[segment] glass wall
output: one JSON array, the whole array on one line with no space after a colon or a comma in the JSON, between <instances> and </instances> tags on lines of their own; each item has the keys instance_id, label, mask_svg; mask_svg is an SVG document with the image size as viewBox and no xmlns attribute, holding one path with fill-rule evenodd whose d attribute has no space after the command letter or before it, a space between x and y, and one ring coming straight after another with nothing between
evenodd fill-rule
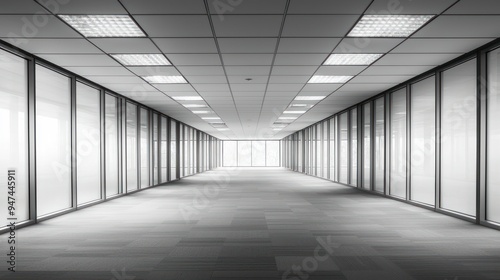
<instances>
[{"instance_id":1,"label":"glass wall","mask_svg":"<svg viewBox=\"0 0 500 280\"><path fill-rule=\"evenodd\" d=\"M252 166L257 167L276 167L280 166L280 141L222 141L223 145L223 166L230 167L248 167Z\"/></svg>"},{"instance_id":2,"label":"glass wall","mask_svg":"<svg viewBox=\"0 0 500 280\"><path fill-rule=\"evenodd\" d=\"M367 103L363 105L363 165L363 182L362 187L365 189L371 189L371 148L371 103Z\"/></svg>"},{"instance_id":3,"label":"glass wall","mask_svg":"<svg viewBox=\"0 0 500 280\"><path fill-rule=\"evenodd\" d=\"M436 68L397 86L400 90L389 89L332 116L329 120L328 148L325 152L324 143L318 146L317 137L325 141L324 121L320 121L290 135L282 140L283 145L288 145L283 151L284 166L313 176L319 169L324 170L324 161L315 159L328 154L328 178L335 182L356 184L356 172L361 173L359 186L386 196L396 197L427 208L446 210L441 212L500 229L500 173L496 172L500 163L500 112L500 41L492 45L487 45L473 54L468 54L456 61ZM355 123L363 126L356 132ZM347 179L345 166L350 166ZM346 145L350 154L346 155ZM363 162L353 162L359 158ZM293 167L303 165L303 169ZM362 142L356 145L355 139ZM356 111L360 120L356 120ZM355 156L356 151L362 155ZM345 112L350 112L348 118Z\"/></svg>"},{"instance_id":4,"label":"glass wall","mask_svg":"<svg viewBox=\"0 0 500 280\"><path fill-rule=\"evenodd\" d=\"M106 197L111 197L118 194L120 192L119 181L119 150L118 123L119 125L118 116L118 99L111 95L105 94L105 154L106 162L105 160L106 188Z\"/></svg>"},{"instance_id":5,"label":"glass wall","mask_svg":"<svg viewBox=\"0 0 500 280\"><path fill-rule=\"evenodd\" d=\"M160 135L161 133L160 142L160 183L164 183L168 181L167 175L168 161L168 152L167 154L168 140L167 133L168 131L167 118L163 116L162 115L160 125L161 123Z\"/></svg>"},{"instance_id":6,"label":"glass wall","mask_svg":"<svg viewBox=\"0 0 500 280\"><path fill-rule=\"evenodd\" d=\"M127 102L126 105L126 152L127 182L127 191L138 190L138 144L137 105Z\"/></svg>"},{"instance_id":7,"label":"glass wall","mask_svg":"<svg viewBox=\"0 0 500 280\"><path fill-rule=\"evenodd\" d=\"M153 141L152 145L153 145L152 149L153 157L153 184L155 185L159 184L159 116L155 113L154 112L152 117L153 119L152 124L153 122Z\"/></svg>"},{"instance_id":8,"label":"glass wall","mask_svg":"<svg viewBox=\"0 0 500 280\"><path fill-rule=\"evenodd\" d=\"M357 109L354 109L350 111L351 118L350 119L351 129L350 133L351 139L350 152L351 150L350 161L350 165L351 169L350 173L351 175L351 179L350 184L354 186L357 186L357 178L358 174L357 159L358 132L357 115Z\"/></svg>"},{"instance_id":9,"label":"glass wall","mask_svg":"<svg viewBox=\"0 0 500 280\"><path fill-rule=\"evenodd\" d=\"M0 227L7 223L8 212L7 207L9 200L7 196L10 185L15 184L16 210L16 217L18 223L29 219L29 194L28 149L28 81L27 64L26 60L1 50L0 51L0 131L3 131L0 135L0 180L2 183L3 189L0 195L0 217L2 224ZM15 175L10 178L9 175Z\"/></svg>"},{"instance_id":10,"label":"glass wall","mask_svg":"<svg viewBox=\"0 0 500 280\"><path fill-rule=\"evenodd\" d=\"M95 175L101 173L101 151L100 142L101 144L100 121L100 91L84 84L77 82L76 97L77 141L76 146L77 158L77 202L79 205L101 199L101 177Z\"/></svg>"},{"instance_id":11,"label":"glass wall","mask_svg":"<svg viewBox=\"0 0 500 280\"><path fill-rule=\"evenodd\" d=\"M38 216L42 216L73 207L72 200L72 186L71 177L72 171L71 156L72 152L71 145L71 82L70 78L59 73L37 65L36 68L36 140L37 196L37 212Z\"/></svg>"},{"instance_id":12,"label":"glass wall","mask_svg":"<svg viewBox=\"0 0 500 280\"><path fill-rule=\"evenodd\" d=\"M442 72L441 99L441 109L442 113L441 124L441 207L450 210L469 215L476 215L476 175L477 117L476 64L476 59L473 59Z\"/></svg>"},{"instance_id":13,"label":"glass wall","mask_svg":"<svg viewBox=\"0 0 500 280\"><path fill-rule=\"evenodd\" d=\"M391 148L390 153L391 153L390 170L390 187L389 194L402 198L406 198L406 105L406 87L391 94L391 137L390 144Z\"/></svg>"},{"instance_id":14,"label":"glass wall","mask_svg":"<svg viewBox=\"0 0 500 280\"><path fill-rule=\"evenodd\" d=\"M172 181L178 179L177 174L177 164L176 160L177 154L177 147L176 149L177 141L177 137L176 128L177 122L173 120L171 120L171 124L170 129L171 127L170 142L170 165L171 171L170 176Z\"/></svg>"},{"instance_id":15,"label":"glass wall","mask_svg":"<svg viewBox=\"0 0 500 280\"><path fill-rule=\"evenodd\" d=\"M375 106L374 137L374 164L373 168L374 182L374 190L382 193L384 192L385 180L385 97L382 97L375 100Z\"/></svg>"},{"instance_id":16,"label":"glass wall","mask_svg":"<svg viewBox=\"0 0 500 280\"><path fill-rule=\"evenodd\" d=\"M435 129L435 77L433 76L411 85L411 143L411 192L410 199L419 202L434 205L435 201Z\"/></svg>"},{"instance_id":17,"label":"glass wall","mask_svg":"<svg viewBox=\"0 0 500 280\"><path fill-rule=\"evenodd\" d=\"M144 108L140 108L140 153L141 161L140 159L141 167L141 188L146 188L150 186L149 177L150 177L149 166L149 136L149 117L148 110Z\"/></svg>"},{"instance_id":18,"label":"glass wall","mask_svg":"<svg viewBox=\"0 0 500 280\"><path fill-rule=\"evenodd\" d=\"M487 136L488 150L487 157L486 202L486 219L500 224L500 172L498 172L498 168L500 165L500 141L500 49L496 49L488 53L487 61L488 69L488 79L487 98L488 102L487 113Z\"/></svg>"}]
</instances>

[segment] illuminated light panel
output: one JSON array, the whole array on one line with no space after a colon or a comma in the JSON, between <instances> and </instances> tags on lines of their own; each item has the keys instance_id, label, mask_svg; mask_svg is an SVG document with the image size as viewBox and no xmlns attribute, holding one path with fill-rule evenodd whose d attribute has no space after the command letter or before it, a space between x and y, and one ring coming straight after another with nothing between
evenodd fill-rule
<instances>
[{"instance_id":1,"label":"illuminated light panel","mask_svg":"<svg viewBox=\"0 0 500 280\"><path fill-rule=\"evenodd\" d=\"M146 81L150 83L169 84L180 84L187 83L187 82L183 76L142 76Z\"/></svg>"},{"instance_id":2,"label":"illuminated light panel","mask_svg":"<svg viewBox=\"0 0 500 280\"><path fill-rule=\"evenodd\" d=\"M357 23L348 35L348 37L408 37L435 16L432 15L364 15Z\"/></svg>"},{"instance_id":3,"label":"illuminated light panel","mask_svg":"<svg viewBox=\"0 0 500 280\"><path fill-rule=\"evenodd\" d=\"M202 104L186 104L182 106L185 106L183 107L190 108L206 108L209 106Z\"/></svg>"},{"instance_id":4,"label":"illuminated light panel","mask_svg":"<svg viewBox=\"0 0 500 280\"><path fill-rule=\"evenodd\" d=\"M281 128L274 128L271 130L276 131L280 131L283 129Z\"/></svg>"},{"instance_id":5,"label":"illuminated light panel","mask_svg":"<svg viewBox=\"0 0 500 280\"><path fill-rule=\"evenodd\" d=\"M325 96L297 96L295 99L295 100L300 101L317 101L321 100L325 98Z\"/></svg>"},{"instance_id":6,"label":"illuminated light panel","mask_svg":"<svg viewBox=\"0 0 500 280\"><path fill-rule=\"evenodd\" d=\"M212 113L212 111L202 110L198 110L196 111L191 111L195 114L207 114Z\"/></svg>"},{"instance_id":7,"label":"illuminated light panel","mask_svg":"<svg viewBox=\"0 0 500 280\"><path fill-rule=\"evenodd\" d=\"M282 113L287 114L303 114L307 112L305 111L285 111Z\"/></svg>"},{"instance_id":8,"label":"illuminated light panel","mask_svg":"<svg viewBox=\"0 0 500 280\"><path fill-rule=\"evenodd\" d=\"M220 120L220 117L204 117L201 119L206 120Z\"/></svg>"},{"instance_id":9,"label":"illuminated light panel","mask_svg":"<svg viewBox=\"0 0 500 280\"><path fill-rule=\"evenodd\" d=\"M277 119L282 120L294 120L298 118L296 117L280 117Z\"/></svg>"},{"instance_id":10,"label":"illuminated light panel","mask_svg":"<svg viewBox=\"0 0 500 280\"><path fill-rule=\"evenodd\" d=\"M219 128L216 130L223 131L229 131L229 128Z\"/></svg>"},{"instance_id":11,"label":"illuminated light panel","mask_svg":"<svg viewBox=\"0 0 500 280\"><path fill-rule=\"evenodd\" d=\"M345 83L349 81L353 76L328 76L320 75L316 75L312 77L311 78L308 82L309 83Z\"/></svg>"},{"instance_id":12,"label":"illuminated light panel","mask_svg":"<svg viewBox=\"0 0 500 280\"><path fill-rule=\"evenodd\" d=\"M117 60L121 63L126 66L160 66L171 65L171 63L167 60L165 56L161 54L112 54L111 56Z\"/></svg>"},{"instance_id":13,"label":"illuminated light panel","mask_svg":"<svg viewBox=\"0 0 500 280\"><path fill-rule=\"evenodd\" d=\"M59 17L79 32L86 37L144 37L146 36L136 23L127 15L59 15Z\"/></svg>"},{"instance_id":14,"label":"illuminated light panel","mask_svg":"<svg viewBox=\"0 0 500 280\"><path fill-rule=\"evenodd\" d=\"M325 62L324 65L369 65L371 64L382 56L384 54L331 54Z\"/></svg>"},{"instance_id":15,"label":"illuminated light panel","mask_svg":"<svg viewBox=\"0 0 500 280\"><path fill-rule=\"evenodd\" d=\"M179 101L199 101L203 100L202 97L198 96L172 96L173 99Z\"/></svg>"}]
</instances>

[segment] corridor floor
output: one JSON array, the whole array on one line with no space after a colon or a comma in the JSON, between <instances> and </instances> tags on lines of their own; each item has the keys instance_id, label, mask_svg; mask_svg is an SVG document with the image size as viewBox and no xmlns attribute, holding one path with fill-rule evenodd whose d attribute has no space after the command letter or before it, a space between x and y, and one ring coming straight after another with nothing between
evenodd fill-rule
<instances>
[{"instance_id":1,"label":"corridor floor","mask_svg":"<svg viewBox=\"0 0 500 280\"><path fill-rule=\"evenodd\" d=\"M3 258L0 279L104 279L108 280L159 279L213 280L218 279L291 279L295 280L334 279L382 279L387 280L424 279L429 280L500 279L500 232L407 204L369 194L324 180L278 168L253 168L219 169L186 178L180 181L133 194L40 223L17 231L17 273L7 272L6 253L8 247L6 233L0 237Z\"/></svg>"}]
</instances>

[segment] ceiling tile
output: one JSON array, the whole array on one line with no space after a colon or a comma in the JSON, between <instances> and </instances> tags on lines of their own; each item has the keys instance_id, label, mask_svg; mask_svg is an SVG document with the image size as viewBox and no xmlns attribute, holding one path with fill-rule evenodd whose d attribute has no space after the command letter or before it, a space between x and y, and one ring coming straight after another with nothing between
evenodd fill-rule
<instances>
[{"instance_id":1,"label":"ceiling tile","mask_svg":"<svg viewBox=\"0 0 500 280\"><path fill-rule=\"evenodd\" d=\"M340 41L340 38L281 38L279 44L278 53L330 53Z\"/></svg>"},{"instance_id":2,"label":"ceiling tile","mask_svg":"<svg viewBox=\"0 0 500 280\"><path fill-rule=\"evenodd\" d=\"M381 58L373 64L378 66L383 65L432 65L436 66L444 63L457 57L459 54L387 54Z\"/></svg>"},{"instance_id":3,"label":"ceiling tile","mask_svg":"<svg viewBox=\"0 0 500 280\"><path fill-rule=\"evenodd\" d=\"M186 76L193 75L225 75L224 71L222 66L178 66L177 68L182 74Z\"/></svg>"},{"instance_id":4,"label":"ceiling tile","mask_svg":"<svg viewBox=\"0 0 500 280\"><path fill-rule=\"evenodd\" d=\"M10 1L7 5L2 5L2 10L1 8L0 14L32 14L30 15L37 14L48 14L49 12L44 8L32 0L18 0L14 1Z\"/></svg>"},{"instance_id":5,"label":"ceiling tile","mask_svg":"<svg viewBox=\"0 0 500 280\"><path fill-rule=\"evenodd\" d=\"M43 53L48 54L66 54L70 53L77 54L101 54L103 52L84 39L30 39L21 47L25 50L32 53L37 54Z\"/></svg>"},{"instance_id":6,"label":"ceiling tile","mask_svg":"<svg viewBox=\"0 0 500 280\"><path fill-rule=\"evenodd\" d=\"M301 95L305 94L307 92L332 92L336 90L340 87L344 85L345 84L306 84L301 93Z\"/></svg>"},{"instance_id":7,"label":"ceiling tile","mask_svg":"<svg viewBox=\"0 0 500 280\"><path fill-rule=\"evenodd\" d=\"M68 70L73 72L79 75L86 76L96 76L103 75L118 76L116 75L123 76L134 76L134 74L125 68L121 66L116 66L118 67L63 67Z\"/></svg>"},{"instance_id":8,"label":"ceiling tile","mask_svg":"<svg viewBox=\"0 0 500 280\"><path fill-rule=\"evenodd\" d=\"M251 75L249 76L256 75L268 75L270 71L270 66L226 66L225 68L228 76L229 75L237 76L240 75Z\"/></svg>"},{"instance_id":9,"label":"ceiling tile","mask_svg":"<svg viewBox=\"0 0 500 280\"><path fill-rule=\"evenodd\" d=\"M492 38L474 38L470 39L466 38L456 39L452 38L446 39L437 38L435 39L412 38L407 40L392 51L391 53L465 53L475 49L493 40Z\"/></svg>"},{"instance_id":10,"label":"ceiling tile","mask_svg":"<svg viewBox=\"0 0 500 280\"><path fill-rule=\"evenodd\" d=\"M310 76L278 76L272 75L269 82L271 84L280 84L285 83L289 84L293 83L298 84L305 84L310 78Z\"/></svg>"},{"instance_id":11,"label":"ceiling tile","mask_svg":"<svg viewBox=\"0 0 500 280\"><path fill-rule=\"evenodd\" d=\"M271 65L273 60L273 54L223 54L222 57L224 64L229 66L234 65Z\"/></svg>"},{"instance_id":12,"label":"ceiling tile","mask_svg":"<svg viewBox=\"0 0 500 280\"><path fill-rule=\"evenodd\" d=\"M192 75L190 76L185 76L186 79L189 80L190 83L195 84L199 83L204 84L204 83L208 84L209 83L214 84L223 83L227 83L227 81L226 76L196 76Z\"/></svg>"},{"instance_id":13,"label":"ceiling tile","mask_svg":"<svg viewBox=\"0 0 500 280\"><path fill-rule=\"evenodd\" d=\"M157 47L152 43L150 39L142 38L91 38L90 41L107 53L160 53Z\"/></svg>"},{"instance_id":14,"label":"ceiling tile","mask_svg":"<svg viewBox=\"0 0 500 280\"><path fill-rule=\"evenodd\" d=\"M209 7L211 14L218 16L219 20L225 20L225 15L238 14L283 14L285 9L286 0L254 0L250 1L212 1Z\"/></svg>"},{"instance_id":15,"label":"ceiling tile","mask_svg":"<svg viewBox=\"0 0 500 280\"><path fill-rule=\"evenodd\" d=\"M429 70L436 66L370 66L359 75L370 75L374 76L383 75L417 75Z\"/></svg>"},{"instance_id":16,"label":"ceiling tile","mask_svg":"<svg viewBox=\"0 0 500 280\"><path fill-rule=\"evenodd\" d=\"M151 84L156 88L164 92L169 95L173 93L177 93L182 92L187 93L187 95L191 95L191 93L192 93L196 94L194 89L193 88L190 84Z\"/></svg>"},{"instance_id":17,"label":"ceiling tile","mask_svg":"<svg viewBox=\"0 0 500 280\"><path fill-rule=\"evenodd\" d=\"M269 84L268 86L268 90L277 92L275 91L293 92L297 93L301 90L304 85L305 84L293 84L289 83L291 84Z\"/></svg>"},{"instance_id":18,"label":"ceiling tile","mask_svg":"<svg viewBox=\"0 0 500 280\"><path fill-rule=\"evenodd\" d=\"M370 84L382 83L397 84L402 83L412 78L414 76L357 76L352 79L349 83L351 84L362 83L372 83Z\"/></svg>"},{"instance_id":19,"label":"ceiling tile","mask_svg":"<svg viewBox=\"0 0 500 280\"><path fill-rule=\"evenodd\" d=\"M500 1L496 0L483 0L479 1L475 0L461 0L444 13L447 14L500 14Z\"/></svg>"},{"instance_id":20,"label":"ceiling tile","mask_svg":"<svg viewBox=\"0 0 500 280\"><path fill-rule=\"evenodd\" d=\"M345 36L360 16L354 15L288 15L286 19L282 37L341 37Z\"/></svg>"},{"instance_id":21,"label":"ceiling tile","mask_svg":"<svg viewBox=\"0 0 500 280\"><path fill-rule=\"evenodd\" d=\"M118 1L114 0L67 0L65 1L38 1L43 5L52 12L56 14L99 14L103 15L122 14L127 14L126 10L122 7Z\"/></svg>"},{"instance_id":22,"label":"ceiling tile","mask_svg":"<svg viewBox=\"0 0 500 280\"><path fill-rule=\"evenodd\" d=\"M221 63L220 58L218 54L168 54L168 58L172 63L173 64L177 66L184 65L221 65Z\"/></svg>"},{"instance_id":23,"label":"ceiling tile","mask_svg":"<svg viewBox=\"0 0 500 280\"><path fill-rule=\"evenodd\" d=\"M367 8L371 1L372 0L358 0L354 1L350 0L291 0L289 9L287 14L358 14L362 13Z\"/></svg>"},{"instance_id":24,"label":"ceiling tile","mask_svg":"<svg viewBox=\"0 0 500 280\"><path fill-rule=\"evenodd\" d=\"M167 0L169 1L161 0L143 0L139 1L135 0L121 0L129 12L133 14L206 14L206 9L203 1L195 0Z\"/></svg>"},{"instance_id":25,"label":"ceiling tile","mask_svg":"<svg viewBox=\"0 0 500 280\"><path fill-rule=\"evenodd\" d=\"M139 15L134 17L139 24L150 37L212 37L213 35L207 17L202 15Z\"/></svg>"},{"instance_id":26,"label":"ceiling tile","mask_svg":"<svg viewBox=\"0 0 500 280\"><path fill-rule=\"evenodd\" d=\"M268 79L268 78L267 74L266 76L245 75L247 76L228 76L229 82L233 84L237 84L239 83L243 84L254 83L267 83ZM251 81L247 81L248 78L252 79Z\"/></svg>"},{"instance_id":27,"label":"ceiling tile","mask_svg":"<svg viewBox=\"0 0 500 280\"><path fill-rule=\"evenodd\" d=\"M309 65L314 65L318 66L322 64L326 58L327 58L328 54L277 54L276 57L275 61L275 65L294 65L298 66Z\"/></svg>"},{"instance_id":28,"label":"ceiling tile","mask_svg":"<svg viewBox=\"0 0 500 280\"><path fill-rule=\"evenodd\" d=\"M94 82L102 84L111 84L115 83L132 84L139 84L144 82L141 78L137 77L123 76L86 76L86 78Z\"/></svg>"},{"instance_id":29,"label":"ceiling tile","mask_svg":"<svg viewBox=\"0 0 500 280\"><path fill-rule=\"evenodd\" d=\"M196 90L206 92L213 91L217 92L218 91L228 91L230 90L228 85L226 84L193 84L193 86Z\"/></svg>"},{"instance_id":30,"label":"ceiling tile","mask_svg":"<svg viewBox=\"0 0 500 280\"><path fill-rule=\"evenodd\" d=\"M235 91L249 91L251 92L256 91L260 91L264 92L266 87L266 84L231 84L231 89Z\"/></svg>"},{"instance_id":31,"label":"ceiling tile","mask_svg":"<svg viewBox=\"0 0 500 280\"><path fill-rule=\"evenodd\" d=\"M468 16L464 15L444 15L437 18L425 26L412 36L415 37L465 37L490 37L495 38L500 37L500 29L497 28L500 24L500 15L472 15Z\"/></svg>"},{"instance_id":32,"label":"ceiling tile","mask_svg":"<svg viewBox=\"0 0 500 280\"><path fill-rule=\"evenodd\" d=\"M15 38L15 40L5 40L17 47L21 47L27 42L28 38L81 38L81 36L75 31L56 17L51 15L43 15L43 23L45 23L42 28L36 26L29 20L33 18L33 15L28 14L24 15L21 14L17 15L4 15L0 16L0 37L5 38ZM27 21L30 24L26 24Z\"/></svg>"},{"instance_id":33,"label":"ceiling tile","mask_svg":"<svg viewBox=\"0 0 500 280\"><path fill-rule=\"evenodd\" d=\"M40 57L60 66L119 66L119 64L108 56L103 54L102 55L98 54L68 55L50 54L39 54Z\"/></svg>"},{"instance_id":34,"label":"ceiling tile","mask_svg":"<svg viewBox=\"0 0 500 280\"><path fill-rule=\"evenodd\" d=\"M380 14L378 15L387 14L438 14L442 12L455 2L457 0L420 0L416 1L410 0L374 0L374 1L367 10L365 14Z\"/></svg>"},{"instance_id":35,"label":"ceiling tile","mask_svg":"<svg viewBox=\"0 0 500 280\"><path fill-rule=\"evenodd\" d=\"M277 42L277 38L218 38L219 48L220 46L221 53L274 53L276 46Z\"/></svg>"},{"instance_id":36,"label":"ceiling tile","mask_svg":"<svg viewBox=\"0 0 500 280\"><path fill-rule=\"evenodd\" d=\"M167 54L170 53L218 53L215 43L213 38L156 38L152 40L157 44L161 51Z\"/></svg>"},{"instance_id":37,"label":"ceiling tile","mask_svg":"<svg viewBox=\"0 0 500 280\"><path fill-rule=\"evenodd\" d=\"M216 36L221 37L278 37L282 19L282 16L272 15L226 15L222 21L216 16L212 16L215 30Z\"/></svg>"},{"instance_id":38,"label":"ceiling tile","mask_svg":"<svg viewBox=\"0 0 500 280\"><path fill-rule=\"evenodd\" d=\"M288 76L299 75L311 75L317 70L317 66L274 66L273 68L272 75L284 75Z\"/></svg>"}]
</instances>

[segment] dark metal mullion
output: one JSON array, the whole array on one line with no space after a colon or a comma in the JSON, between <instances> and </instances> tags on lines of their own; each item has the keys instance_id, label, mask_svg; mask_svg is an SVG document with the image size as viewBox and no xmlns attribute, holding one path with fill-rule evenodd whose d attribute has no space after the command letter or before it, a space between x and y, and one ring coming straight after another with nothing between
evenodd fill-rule
<instances>
[{"instance_id":1,"label":"dark metal mullion","mask_svg":"<svg viewBox=\"0 0 500 280\"><path fill-rule=\"evenodd\" d=\"M180 171L181 171L180 162L180 138L181 140L180 133L180 123L178 122L176 122L176 129L175 127L176 133L176 141L175 145L176 153L176 178L179 179L181 178Z\"/></svg>"},{"instance_id":2,"label":"dark metal mullion","mask_svg":"<svg viewBox=\"0 0 500 280\"><path fill-rule=\"evenodd\" d=\"M35 223L36 223L38 218L37 213L37 187L36 152L36 78L36 67L34 59L27 59L27 71L28 79L27 83L28 87L28 136L28 157L29 195L29 219Z\"/></svg>"},{"instance_id":3,"label":"dark metal mullion","mask_svg":"<svg viewBox=\"0 0 500 280\"><path fill-rule=\"evenodd\" d=\"M477 176L476 205L476 223L479 224L486 222L487 218L486 204L487 192L487 144L487 127L488 123L487 114L488 113L487 102L488 95L487 88L487 53L484 51L479 51L477 57L477 125L478 131L477 162L476 166Z\"/></svg>"},{"instance_id":4,"label":"dark metal mullion","mask_svg":"<svg viewBox=\"0 0 500 280\"><path fill-rule=\"evenodd\" d=\"M352 177L351 170L351 145L352 138L351 127L351 111L347 111L346 113L347 117L347 163L347 184L350 185L351 185L352 180L351 175Z\"/></svg>"},{"instance_id":5,"label":"dark metal mullion","mask_svg":"<svg viewBox=\"0 0 500 280\"><path fill-rule=\"evenodd\" d=\"M71 159L70 163L71 167L71 184L72 200L72 204L71 208L76 209L78 205L77 200L77 151L77 118L76 87L76 77L71 75L70 80L70 91L71 99L70 97L71 107L71 142Z\"/></svg>"},{"instance_id":6,"label":"dark metal mullion","mask_svg":"<svg viewBox=\"0 0 500 280\"><path fill-rule=\"evenodd\" d=\"M385 143L386 147L385 158L385 175L384 194L389 196L391 185L391 168L392 164L391 160L392 150L392 127L391 123L392 119L391 116L392 106L391 108L392 100L392 93L386 94L385 113L385 120L384 120L386 132L385 134L386 138Z\"/></svg>"},{"instance_id":7,"label":"dark metal mullion","mask_svg":"<svg viewBox=\"0 0 500 280\"><path fill-rule=\"evenodd\" d=\"M406 200L411 200L411 126L411 88L411 84L406 85Z\"/></svg>"},{"instance_id":8,"label":"dark metal mullion","mask_svg":"<svg viewBox=\"0 0 500 280\"><path fill-rule=\"evenodd\" d=\"M106 129L105 98L106 96L104 90L99 90L100 110L99 109L100 117L100 165L101 175L100 173L101 181L101 200L106 200L106 134L105 127Z\"/></svg>"},{"instance_id":9,"label":"dark metal mullion","mask_svg":"<svg viewBox=\"0 0 500 280\"><path fill-rule=\"evenodd\" d=\"M435 209L441 209L441 77L442 73L438 70L435 75L435 124L436 128L435 133Z\"/></svg>"},{"instance_id":10,"label":"dark metal mullion","mask_svg":"<svg viewBox=\"0 0 500 280\"><path fill-rule=\"evenodd\" d=\"M167 155L166 153L167 161L166 159L167 167L167 182L172 180L171 168L171 137L172 139L171 130L171 125L172 121L168 116L167 119L167 128L166 126L167 132L166 147Z\"/></svg>"}]
</instances>

